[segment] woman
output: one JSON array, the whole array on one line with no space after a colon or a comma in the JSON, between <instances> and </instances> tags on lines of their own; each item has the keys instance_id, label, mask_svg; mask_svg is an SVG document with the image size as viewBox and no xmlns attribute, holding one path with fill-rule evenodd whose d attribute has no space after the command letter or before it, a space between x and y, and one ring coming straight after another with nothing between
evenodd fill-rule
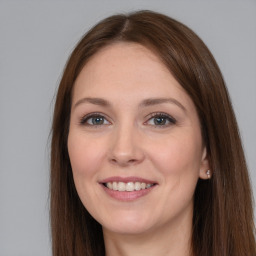
<instances>
[{"instance_id":1,"label":"woman","mask_svg":"<svg viewBox=\"0 0 256 256\"><path fill-rule=\"evenodd\" d=\"M57 95L52 128L51 177L51 216L53 251L54 256L73 255L160 255L227 256L256 255L252 202L249 179L236 121L225 85L219 69L213 57L205 45L192 31L182 24L164 15L148 11L141 11L127 15L118 15L109 17L98 24L83 37L71 55L64 72Z\"/></svg>"}]
</instances>

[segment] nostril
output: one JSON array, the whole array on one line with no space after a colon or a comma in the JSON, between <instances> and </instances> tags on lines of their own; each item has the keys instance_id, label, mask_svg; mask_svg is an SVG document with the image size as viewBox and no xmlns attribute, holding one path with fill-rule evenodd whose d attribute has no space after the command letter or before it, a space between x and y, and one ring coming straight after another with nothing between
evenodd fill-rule
<instances>
[{"instance_id":1,"label":"nostril","mask_svg":"<svg viewBox=\"0 0 256 256\"><path fill-rule=\"evenodd\" d=\"M110 161L112 164L117 164L123 166L136 164L138 161L137 159L133 159L119 158L111 158Z\"/></svg>"},{"instance_id":2,"label":"nostril","mask_svg":"<svg viewBox=\"0 0 256 256\"><path fill-rule=\"evenodd\" d=\"M136 159L132 159L127 162L132 163L136 162Z\"/></svg>"}]
</instances>

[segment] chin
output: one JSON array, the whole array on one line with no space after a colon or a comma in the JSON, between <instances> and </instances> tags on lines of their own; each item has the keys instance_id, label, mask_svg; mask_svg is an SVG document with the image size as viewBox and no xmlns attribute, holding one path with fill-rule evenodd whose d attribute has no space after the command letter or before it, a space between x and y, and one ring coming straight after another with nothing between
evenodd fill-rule
<instances>
[{"instance_id":1,"label":"chin","mask_svg":"<svg viewBox=\"0 0 256 256\"><path fill-rule=\"evenodd\" d=\"M110 226L106 227L103 226L103 232L106 231L112 233L123 235L139 235L145 233L151 229L148 227L136 224L134 225L129 225L125 224L127 225L114 226Z\"/></svg>"},{"instance_id":2,"label":"chin","mask_svg":"<svg viewBox=\"0 0 256 256\"><path fill-rule=\"evenodd\" d=\"M152 229L154 225L151 220L145 217L145 215L135 216L128 215L128 216L121 217L121 216L117 217L117 216L113 217L111 222L107 221L104 223L104 220L102 223L103 230L107 230L109 232L118 233L116 234L130 235L141 234L146 232ZM106 222L107 225L105 225Z\"/></svg>"}]
</instances>

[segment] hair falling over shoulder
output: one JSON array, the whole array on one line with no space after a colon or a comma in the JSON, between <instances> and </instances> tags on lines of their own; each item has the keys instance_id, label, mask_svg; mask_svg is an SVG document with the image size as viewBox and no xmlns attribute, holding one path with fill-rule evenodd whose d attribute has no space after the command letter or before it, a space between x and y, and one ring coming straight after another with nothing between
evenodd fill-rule
<instances>
[{"instance_id":1,"label":"hair falling over shoulder","mask_svg":"<svg viewBox=\"0 0 256 256\"><path fill-rule=\"evenodd\" d=\"M251 188L246 163L236 120L225 84L218 66L209 50L197 35L183 24L165 15L149 11L140 11L126 15L115 15L105 19L92 28L80 41L72 53L66 65L56 97L52 128L51 159L51 223L53 256L101 256L105 255L103 235L101 226L88 213L81 202L75 188L67 147L72 90L76 78L87 61L102 48L119 41L128 42L135 42L147 47L159 56L163 62L194 102L200 119L203 138L209 154L212 176L210 180L199 180L194 195L194 205L193 226L191 246L192 256L251 256L256 255L254 220Z\"/></svg>"}]
</instances>

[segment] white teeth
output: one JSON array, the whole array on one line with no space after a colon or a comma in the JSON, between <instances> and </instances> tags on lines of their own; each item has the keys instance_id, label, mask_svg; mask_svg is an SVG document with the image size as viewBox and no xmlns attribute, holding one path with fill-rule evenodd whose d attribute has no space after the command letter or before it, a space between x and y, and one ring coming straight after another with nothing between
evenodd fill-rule
<instances>
[{"instance_id":1,"label":"white teeth","mask_svg":"<svg viewBox=\"0 0 256 256\"><path fill-rule=\"evenodd\" d=\"M109 182L107 184L106 182L106 186L110 189L113 189L113 184Z\"/></svg>"},{"instance_id":2,"label":"white teeth","mask_svg":"<svg viewBox=\"0 0 256 256\"><path fill-rule=\"evenodd\" d=\"M106 185L106 187L112 190L119 191L129 191L129 192L142 190L143 189L147 189L154 185L152 184L147 184L143 182L126 182L128 183L120 182L107 182Z\"/></svg>"},{"instance_id":3,"label":"white teeth","mask_svg":"<svg viewBox=\"0 0 256 256\"><path fill-rule=\"evenodd\" d=\"M135 190L137 190L137 191L141 189L141 183L139 182L135 182Z\"/></svg>"},{"instance_id":4,"label":"white teeth","mask_svg":"<svg viewBox=\"0 0 256 256\"><path fill-rule=\"evenodd\" d=\"M118 191L125 191L126 189L126 184L123 182L118 182Z\"/></svg>"},{"instance_id":5,"label":"white teeth","mask_svg":"<svg viewBox=\"0 0 256 256\"><path fill-rule=\"evenodd\" d=\"M118 190L117 182L113 182L113 186L112 184L113 190Z\"/></svg>"},{"instance_id":6,"label":"white teeth","mask_svg":"<svg viewBox=\"0 0 256 256\"><path fill-rule=\"evenodd\" d=\"M126 191L134 191L134 183L132 182L128 182L126 185Z\"/></svg>"}]
</instances>

